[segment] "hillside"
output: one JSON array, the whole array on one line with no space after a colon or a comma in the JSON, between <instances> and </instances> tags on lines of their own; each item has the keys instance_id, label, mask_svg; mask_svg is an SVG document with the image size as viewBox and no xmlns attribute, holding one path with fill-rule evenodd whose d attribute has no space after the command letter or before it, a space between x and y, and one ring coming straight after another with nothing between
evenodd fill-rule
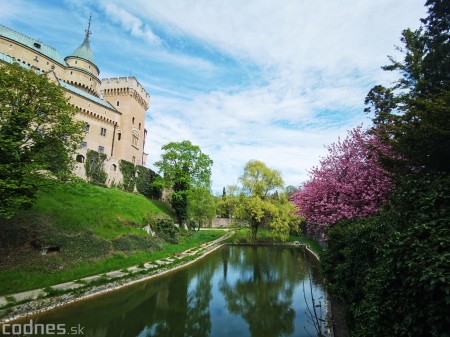
<instances>
[{"instance_id":1,"label":"hillside","mask_svg":"<svg viewBox=\"0 0 450 337\"><path fill-rule=\"evenodd\" d=\"M206 232L192 233L180 230L177 235L179 244L169 244L160 238L153 238L143 230L144 226L162 218L171 219L171 209L162 202L148 199L141 195L127 193L120 190L97 187L84 182L62 183L47 181L37 194L36 203L29 209L22 211L10 220L0 219L0 291L0 295L42 287L137 264L161 254L180 251L190 245L207 241L219 235Z\"/></svg>"}]
</instances>

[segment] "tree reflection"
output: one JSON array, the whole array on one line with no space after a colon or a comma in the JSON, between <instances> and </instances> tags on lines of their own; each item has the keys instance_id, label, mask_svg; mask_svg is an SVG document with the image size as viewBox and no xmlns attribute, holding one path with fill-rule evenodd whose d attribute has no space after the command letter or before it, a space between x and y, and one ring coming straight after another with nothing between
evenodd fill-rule
<instances>
[{"instance_id":1,"label":"tree reflection","mask_svg":"<svg viewBox=\"0 0 450 337\"><path fill-rule=\"evenodd\" d=\"M220 289L227 302L228 309L231 313L238 314L248 323L252 337L291 335L294 331L294 324L295 312L292 308L292 298L295 281L299 276L291 260L295 256L288 250L275 250L273 254L266 254L256 247L241 250L240 254L232 255L227 259L223 259L224 263L230 263L240 271L236 280L223 280L220 284ZM274 260L271 264L268 260Z\"/></svg>"},{"instance_id":2,"label":"tree reflection","mask_svg":"<svg viewBox=\"0 0 450 337\"><path fill-rule=\"evenodd\" d=\"M196 271L196 276L195 280L191 280L191 283L196 283L195 288L188 293L188 299L187 318L185 336L194 337L206 337L210 335L211 331L211 320L209 306L212 297L211 290L211 279L214 272L214 268L204 268L204 269Z\"/></svg>"}]
</instances>

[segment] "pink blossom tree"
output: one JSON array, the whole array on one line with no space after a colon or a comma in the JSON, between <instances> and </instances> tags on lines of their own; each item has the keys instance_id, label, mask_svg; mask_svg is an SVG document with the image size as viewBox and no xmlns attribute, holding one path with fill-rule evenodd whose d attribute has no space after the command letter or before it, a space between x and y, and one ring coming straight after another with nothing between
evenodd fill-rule
<instances>
[{"instance_id":1,"label":"pink blossom tree","mask_svg":"<svg viewBox=\"0 0 450 337\"><path fill-rule=\"evenodd\" d=\"M315 232L320 232L328 226L340 220L366 216L376 214L380 206L385 202L393 184L391 175L380 165L378 159L379 153L389 154L389 149L381 143L378 137L362 130L361 126L349 131L346 139L333 144L328 147L328 155L320 161L319 167L315 167L309 172L310 180L303 184L296 193L292 195L291 200L299 207L299 214L306 218L308 230Z\"/></svg>"}]
</instances>

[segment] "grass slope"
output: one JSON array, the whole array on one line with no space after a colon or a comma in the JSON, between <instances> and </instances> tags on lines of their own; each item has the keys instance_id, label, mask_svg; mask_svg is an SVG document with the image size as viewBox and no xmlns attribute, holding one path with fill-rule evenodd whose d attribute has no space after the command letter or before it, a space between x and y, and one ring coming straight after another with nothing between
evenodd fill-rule
<instances>
[{"instance_id":1,"label":"grass slope","mask_svg":"<svg viewBox=\"0 0 450 337\"><path fill-rule=\"evenodd\" d=\"M150 200L139 194L126 193L118 189L101 188L82 181L63 184L51 181L47 181L37 194L37 200L32 208L19 214L15 220L33 222L37 219L67 233L74 233L89 228L95 235L107 239L112 239L122 234L133 232L140 233L139 227L146 224L154 216L171 216L171 210L167 205L159 201Z\"/></svg>"},{"instance_id":2,"label":"grass slope","mask_svg":"<svg viewBox=\"0 0 450 337\"><path fill-rule=\"evenodd\" d=\"M116 189L101 188L82 182L67 183L63 184L48 180L38 193L36 202L32 208L22 211L10 220L0 219L0 295L9 294L39 288L131 266L154 260L177 253L204 242L210 241L222 235L223 231L195 232L180 231L178 245L169 244L160 239L151 237L141 228L154 219L172 216L170 208L162 202L150 200L141 195L126 193ZM59 252L42 255L39 249L44 246L52 246L59 247Z\"/></svg>"}]
</instances>

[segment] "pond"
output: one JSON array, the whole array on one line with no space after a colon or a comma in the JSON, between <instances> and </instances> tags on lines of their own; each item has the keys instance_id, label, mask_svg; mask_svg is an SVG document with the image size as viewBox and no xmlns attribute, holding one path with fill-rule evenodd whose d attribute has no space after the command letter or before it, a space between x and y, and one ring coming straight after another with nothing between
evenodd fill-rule
<instances>
[{"instance_id":1,"label":"pond","mask_svg":"<svg viewBox=\"0 0 450 337\"><path fill-rule=\"evenodd\" d=\"M236 337L251 336L255 337L296 336L317 336L313 325L307 322L307 315L315 309L322 319L325 314L324 305L324 291L321 283L320 266L317 260L301 248L285 246L223 246L195 263L155 278L126 287L116 291L72 304L31 318L34 324L55 325L57 332L64 328L67 334L83 332L84 336L109 337L145 336L204 337L208 336L221 337L229 336ZM315 298L316 308L312 306L311 296Z\"/></svg>"}]
</instances>

